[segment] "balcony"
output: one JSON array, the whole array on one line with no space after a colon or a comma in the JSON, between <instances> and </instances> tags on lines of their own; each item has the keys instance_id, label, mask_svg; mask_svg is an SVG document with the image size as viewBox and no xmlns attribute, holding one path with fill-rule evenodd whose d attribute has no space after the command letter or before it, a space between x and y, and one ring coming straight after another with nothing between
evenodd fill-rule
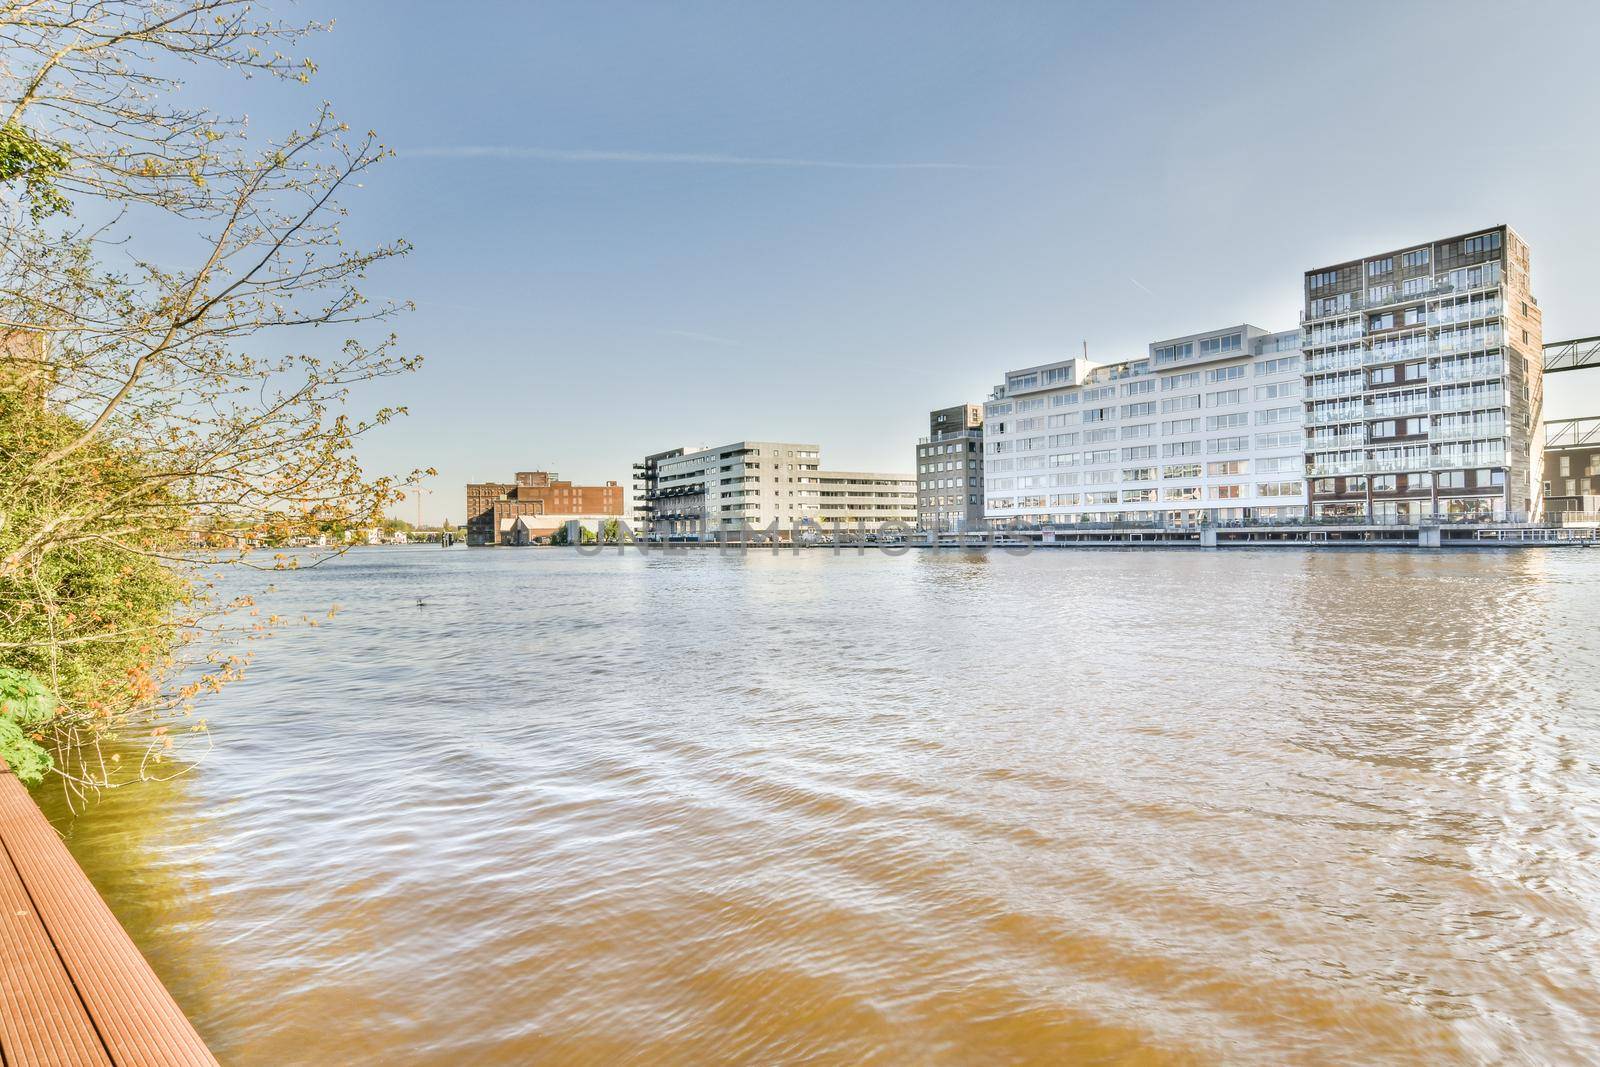
<instances>
[{"instance_id":1,"label":"balcony","mask_svg":"<svg viewBox=\"0 0 1600 1067\"><path fill-rule=\"evenodd\" d=\"M1481 390L1453 393L1441 393L1432 399L1430 407L1433 412L1443 412L1467 410L1502 408L1507 407L1507 398L1504 389L1498 390Z\"/></svg>"},{"instance_id":2,"label":"balcony","mask_svg":"<svg viewBox=\"0 0 1600 1067\"><path fill-rule=\"evenodd\" d=\"M1505 438L1506 428L1503 422L1490 421L1457 426L1435 423L1430 432L1429 437L1431 441L1477 440Z\"/></svg>"},{"instance_id":3,"label":"balcony","mask_svg":"<svg viewBox=\"0 0 1600 1067\"><path fill-rule=\"evenodd\" d=\"M1315 451L1354 446L1358 447L1363 446L1367 443L1365 432L1353 433L1311 437L1306 440L1305 447L1307 451Z\"/></svg>"}]
</instances>

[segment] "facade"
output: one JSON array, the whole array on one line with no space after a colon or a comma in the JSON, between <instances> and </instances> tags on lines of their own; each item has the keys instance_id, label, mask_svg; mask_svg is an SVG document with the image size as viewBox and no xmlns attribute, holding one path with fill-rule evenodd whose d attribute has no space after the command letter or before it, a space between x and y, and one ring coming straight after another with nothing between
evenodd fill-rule
<instances>
[{"instance_id":1,"label":"facade","mask_svg":"<svg viewBox=\"0 0 1600 1067\"><path fill-rule=\"evenodd\" d=\"M1306 271L1304 278L1306 460L1313 517L1412 521L1434 515L1464 518L1533 516L1541 507L1542 479L1533 458L1540 455L1543 377L1541 312L1529 288L1529 249L1513 229L1501 226Z\"/></svg>"},{"instance_id":2,"label":"facade","mask_svg":"<svg viewBox=\"0 0 1600 1067\"><path fill-rule=\"evenodd\" d=\"M467 545L477 546L509 543L516 518L523 516L548 517L552 528L556 523L553 518L621 518L624 514L623 489L615 481L599 486L583 486L559 480L557 475L542 471L518 472L513 483L469 483L466 488L467 522Z\"/></svg>"},{"instance_id":3,"label":"facade","mask_svg":"<svg viewBox=\"0 0 1600 1067\"><path fill-rule=\"evenodd\" d=\"M791 539L797 530L810 526L824 529L833 524L865 525L869 530L889 521L909 526L916 521L916 482L909 474L822 470L818 444L793 442L743 441L713 448L656 453L635 466L644 488L641 498L649 507L645 532L656 539L727 540L738 536L741 530L777 531L780 539Z\"/></svg>"},{"instance_id":4,"label":"facade","mask_svg":"<svg viewBox=\"0 0 1600 1067\"><path fill-rule=\"evenodd\" d=\"M917 447L916 466L918 488L917 526L921 531L958 532L981 527L984 515L983 494L983 417L981 404L963 404L933 411L929 416L929 435L920 439Z\"/></svg>"},{"instance_id":5,"label":"facade","mask_svg":"<svg viewBox=\"0 0 1600 1067\"><path fill-rule=\"evenodd\" d=\"M644 460L633 463L634 502L632 528L637 532L648 532L655 525L659 511L670 510L675 494L664 494L660 482L660 465L663 461L684 455L694 449L679 447L645 456Z\"/></svg>"},{"instance_id":6,"label":"facade","mask_svg":"<svg viewBox=\"0 0 1600 1067\"><path fill-rule=\"evenodd\" d=\"M1273 332L1243 324L1153 343L1143 357L1103 365L1076 358L1010 371L985 405L984 512L991 525L1010 527L1095 522L1147 522L1171 525L1297 519L1306 514L1300 331Z\"/></svg>"}]
</instances>

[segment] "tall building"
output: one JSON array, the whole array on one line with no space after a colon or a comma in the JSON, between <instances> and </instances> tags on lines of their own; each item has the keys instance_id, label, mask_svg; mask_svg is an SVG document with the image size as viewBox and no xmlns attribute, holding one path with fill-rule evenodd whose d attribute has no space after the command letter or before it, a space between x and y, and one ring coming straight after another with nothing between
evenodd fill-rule
<instances>
[{"instance_id":1,"label":"tall building","mask_svg":"<svg viewBox=\"0 0 1600 1067\"><path fill-rule=\"evenodd\" d=\"M1128 521L1162 522L1169 524L1301 519L1305 511L1299 331L1273 332L1245 324L1152 343L1143 357L1103 365L1077 358L1010 371L985 405L985 513L992 525L1009 526Z\"/></svg>"},{"instance_id":2,"label":"tall building","mask_svg":"<svg viewBox=\"0 0 1600 1067\"><path fill-rule=\"evenodd\" d=\"M917 526L924 531L957 532L980 527L983 520L983 417L981 404L963 404L933 411L929 414L929 435L920 439L917 447L916 466L918 487Z\"/></svg>"},{"instance_id":3,"label":"tall building","mask_svg":"<svg viewBox=\"0 0 1600 1067\"><path fill-rule=\"evenodd\" d=\"M513 483L471 483L466 486L467 526L467 545L475 546L509 543L516 518L537 517L547 520L533 529L535 533L552 531L570 518L621 518L624 514L623 490L617 482L610 481L600 486L584 486L561 480L554 474L542 471L518 472ZM521 535L526 536L531 527L524 522Z\"/></svg>"},{"instance_id":4,"label":"tall building","mask_svg":"<svg viewBox=\"0 0 1600 1067\"><path fill-rule=\"evenodd\" d=\"M1435 514L1458 517L1531 515L1540 509L1542 490L1539 467L1543 381L1541 312L1529 288L1529 249L1510 227L1499 227L1405 247L1308 271L1304 275L1306 454L1312 516L1408 521Z\"/></svg>"},{"instance_id":5,"label":"tall building","mask_svg":"<svg viewBox=\"0 0 1600 1067\"><path fill-rule=\"evenodd\" d=\"M650 506L647 534L652 537L698 540L728 540L744 529L764 532L775 527L781 540L809 524L826 530L831 524L864 525L869 531L889 521L910 527L916 520L916 481L908 474L822 470L819 446L813 443L742 441L722 446L688 451L677 449L654 454L636 466L645 487L641 498Z\"/></svg>"}]
</instances>

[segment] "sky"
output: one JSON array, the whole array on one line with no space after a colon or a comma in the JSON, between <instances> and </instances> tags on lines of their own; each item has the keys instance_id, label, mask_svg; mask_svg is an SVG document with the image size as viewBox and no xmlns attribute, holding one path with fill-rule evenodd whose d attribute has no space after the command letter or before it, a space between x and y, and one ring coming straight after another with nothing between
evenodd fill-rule
<instances>
[{"instance_id":1,"label":"sky","mask_svg":"<svg viewBox=\"0 0 1600 1067\"><path fill-rule=\"evenodd\" d=\"M418 303L397 325L404 348L426 356L420 373L365 390L357 406L405 402L411 414L366 441L361 455L374 473L435 466L423 520L464 519L464 484L543 468L580 482L630 481L630 464L652 450L753 439L818 442L825 467L909 471L930 409L983 399L1008 369L1087 351L1096 362L1141 355L1149 341L1242 322L1283 330L1296 325L1304 270L1506 221L1529 240L1547 340L1600 334L1600 144L1593 42L1600 38L1600 3L1405 3L604 3L303 0L287 13L337 22L303 48L320 69L308 88L232 82L228 91L257 131L302 122L325 97L354 128L375 128L396 152L348 202L355 239L406 237L415 253L372 278L371 293ZM1546 414L1600 413L1600 371L1551 376Z\"/></svg>"}]
</instances>

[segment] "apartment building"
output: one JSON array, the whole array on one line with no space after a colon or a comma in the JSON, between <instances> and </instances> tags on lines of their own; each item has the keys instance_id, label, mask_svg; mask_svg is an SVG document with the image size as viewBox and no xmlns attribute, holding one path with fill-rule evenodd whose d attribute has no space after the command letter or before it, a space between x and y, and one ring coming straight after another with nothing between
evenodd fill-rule
<instances>
[{"instance_id":1,"label":"apartment building","mask_svg":"<svg viewBox=\"0 0 1600 1067\"><path fill-rule=\"evenodd\" d=\"M1320 518L1363 517L1403 522L1434 514L1465 518L1533 515L1541 507L1540 453L1543 378L1541 311L1529 288L1529 249L1516 232L1503 225L1318 268L1304 273L1304 319L1306 442L1311 514Z\"/></svg>"},{"instance_id":2,"label":"apartment building","mask_svg":"<svg viewBox=\"0 0 1600 1067\"><path fill-rule=\"evenodd\" d=\"M516 472L513 483L469 483L466 488L467 526L467 545L472 546L508 544L517 517L539 517L546 520L537 527L546 534L569 518L592 519L618 518L624 515L623 489L616 481L609 481L600 486L586 486L560 480L556 474L543 471Z\"/></svg>"},{"instance_id":3,"label":"apartment building","mask_svg":"<svg viewBox=\"0 0 1600 1067\"><path fill-rule=\"evenodd\" d=\"M919 440L916 453L917 489L917 527L923 531L958 532L981 527L984 515L983 486L983 414L981 405L968 403L932 411L929 416L929 435Z\"/></svg>"},{"instance_id":4,"label":"apartment building","mask_svg":"<svg viewBox=\"0 0 1600 1067\"><path fill-rule=\"evenodd\" d=\"M1247 324L1152 343L1143 357L1103 365L1077 358L1010 371L984 406L985 514L991 524L1002 527L1089 522L1144 521L1171 524L1298 519L1306 514L1300 331L1272 332Z\"/></svg>"},{"instance_id":5,"label":"apartment building","mask_svg":"<svg viewBox=\"0 0 1600 1067\"><path fill-rule=\"evenodd\" d=\"M910 526L916 522L916 481L910 474L822 470L820 447L814 443L743 441L717 447L656 453L635 467L644 475L642 499L649 508L648 536L668 539L727 540L744 530L765 531L776 528L780 539L789 540L796 530L811 525L824 531L832 524L864 525L870 530L889 522Z\"/></svg>"}]
</instances>

